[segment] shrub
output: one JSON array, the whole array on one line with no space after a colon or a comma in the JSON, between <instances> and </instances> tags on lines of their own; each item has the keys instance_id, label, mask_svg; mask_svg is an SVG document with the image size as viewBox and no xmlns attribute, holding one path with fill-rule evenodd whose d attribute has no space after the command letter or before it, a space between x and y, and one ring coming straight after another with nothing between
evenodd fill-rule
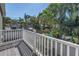
<instances>
[{"instance_id":1,"label":"shrub","mask_svg":"<svg viewBox=\"0 0 79 59\"><path fill-rule=\"evenodd\" d=\"M62 31L60 29L56 28L55 27L52 31L52 33L53 37L60 38L62 34Z\"/></svg>"}]
</instances>

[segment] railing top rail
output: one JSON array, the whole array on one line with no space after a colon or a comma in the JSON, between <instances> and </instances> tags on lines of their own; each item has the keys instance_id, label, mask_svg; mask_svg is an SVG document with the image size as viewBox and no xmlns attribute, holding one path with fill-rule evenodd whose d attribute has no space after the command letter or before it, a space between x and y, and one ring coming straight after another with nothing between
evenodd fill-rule
<instances>
[{"instance_id":1,"label":"railing top rail","mask_svg":"<svg viewBox=\"0 0 79 59\"><path fill-rule=\"evenodd\" d=\"M23 30L21 29L11 29L9 30L0 30L1 31L10 31L19 30Z\"/></svg>"},{"instance_id":2,"label":"railing top rail","mask_svg":"<svg viewBox=\"0 0 79 59\"><path fill-rule=\"evenodd\" d=\"M54 37L47 36L43 34L41 34L27 30L24 30L32 33L34 33L36 35L46 38L50 40L53 40L63 44L66 45L74 47L79 47L79 45L74 43L62 40L57 38L52 38ZM14 31L12 30L0 30L1 31ZM17 30L23 30L21 29L14 29Z\"/></svg>"},{"instance_id":3,"label":"railing top rail","mask_svg":"<svg viewBox=\"0 0 79 59\"><path fill-rule=\"evenodd\" d=\"M41 34L34 32L27 30L26 31L32 32L30 33L35 33L35 35L37 35L47 38L47 39L56 41L65 45L71 46L76 48L77 46L79 49L79 45L74 43L62 40L57 38L52 38L54 37L47 36L43 34Z\"/></svg>"},{"instance_id":4,"label":"railing top rail","mask_svg":"<svg viewBox=\"0 0 79 59\"><path fill-rule=\"evenodd\" d=\"M79 45L74 43L62 40L57 38L52 38L54 37L47 36L43 34L36 33L36 35L38 35L46 38L52 40L56 41L63 44L68 45L74 47L79 47Z\"/></svg>"}]
</instances>

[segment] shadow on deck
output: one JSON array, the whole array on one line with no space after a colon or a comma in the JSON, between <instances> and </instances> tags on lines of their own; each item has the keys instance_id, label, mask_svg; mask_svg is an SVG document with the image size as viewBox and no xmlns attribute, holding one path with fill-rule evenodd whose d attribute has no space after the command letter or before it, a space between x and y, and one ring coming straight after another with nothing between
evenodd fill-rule
<instances>
[{"instance_id":1,"label":"shadow on deck","mask_svg":"<svg viewBox=\"0 0 79 59\"><path fill-rule=\"evenodd\" d=\"M22 40L14 40L16 41L4 42L4 44L0 44L0 56L37 56L29 46Z\"/></svg>"}]
</instances>

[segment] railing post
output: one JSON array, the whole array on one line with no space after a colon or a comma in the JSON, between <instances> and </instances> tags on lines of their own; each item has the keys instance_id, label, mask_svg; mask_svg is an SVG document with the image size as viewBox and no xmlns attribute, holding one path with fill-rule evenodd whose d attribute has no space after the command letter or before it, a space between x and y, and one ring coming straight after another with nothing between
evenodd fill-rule
<instances>
[{"instance_id":1,"label":"railing post","mask_svg":"<svg viewBox=\"0 0 79 59\"><path fill-rule=\"evenodd\" d=\"M76 47L75 50L75 56L78 56L78 47Z\"/></svg>"},{"instance_id":2,"label":"railing post","mask_svg":"<svg viewBox=\"0 0 79 59\"><path fill-rule=\"evenodd\" d=\"M69 54L70 52L70 46L67 45L67 56L71 55Z\"/></svg>"},{"instance_id":3,"label":"railing post","mask_svg":"<svg viewBox=\"0 0 79 59\"><path fill-rule=\"evenodd\" d=\"M63 45L64 44L60 43L60 56L63 56Z\"/></svg>"}]
</instances>

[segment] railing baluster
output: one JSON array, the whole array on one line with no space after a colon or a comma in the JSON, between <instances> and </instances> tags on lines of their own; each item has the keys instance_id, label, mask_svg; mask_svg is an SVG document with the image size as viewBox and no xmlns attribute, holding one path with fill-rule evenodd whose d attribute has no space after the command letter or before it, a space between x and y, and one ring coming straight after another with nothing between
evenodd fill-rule
<instances>
[{"instance_id":1,"label":"railing baluster","mask_svg":"<svg viewBox=\"0 0 79 59\"><path fill-rule=\"evenodd\" d=\"M4 32L0 31L0 43L2 43L3 37L3 33Z\"/></svg>"},{"instance_id":2,"label":"railing baluster","mask_svg":"<svg viewBox=\"0 0 79 59\"><path fill-rule=\"evenodd\" d=\"M22 34L22 31L20 29L20 39L22 39L22 35L21 37Z\"/></svg>"},{"instance_id":3,"label":"railing baluster","mask_svg":"<svg viewBox=\"0 0 79 59\"><path fill-rule=\"evenodd\" d=\"M21 30L19 31L20 33L20 38L18 39L22 39L21 34L22 36Z\"/></svg>"},{"instance_id":4,"label":"railing baluster","mask_svg":"<svg viewBox=\"0 0 79 59\"><path fill-rule=\"evenodd\" d=\"M7 36L6 43L8 39L8 29L7 31Z\"/></svg>"},{"instance_id":5,"label":"railing baluster","mask_svg":"<svg viewBox=\"0 0 79 59\"><path fill-rule=\"evenodd\" d=\"M36 50L37 48L37 33L36 35Z\"/></svg>"},{"instance_id":6,"label":"railing baluster","mask_svg":"<svg viewBox=\"0 0 79 59\"><path fill-rule=\"evenodd\" d=\"M42 54L42 36L40 36L40 51Z\"/></svg>"},{"instance_id":7,"label":"railing baluster","mask_svg":"<svg viewBox=\"0 0 79 59\"><path fill-rule=\"evenodd\" d=\"M4 37L4 32L2 31L0 31L0 43L2 43L4 38L3 35Z\"/></svg>"},{"instance_id":8,"label":"railing baluster","mask_svg":"<svg viewBox=\"0 0 79 59\"><path fill-rule=\"evenodd\" d=\"M47 56L49 56L49 39L47 39Z\"/></svg>"},{"instance_id":9,"label":"railing baluster","mask_svg":"<svg viewBox=\"0 0 79 59\"><path fill-rule=\"evenodd\" d=\"M14 38L14 31L12 29L12 41Z\"/></svg>"},{"instance_id":10,"label":"railing baluster","mask_svg":"<svg viewBox=\"0 0 79 59\"><path fill-rule=\"evenodd\" d=\"M11 41L11 37L10 30L8 32L8 38L9 40L7 41Z\"/></svg>"},{"instance_id":11,"label":"railing baluster","mask_svg":"<svg viewBox=\"0 0 79 59\"><path fill-rule=\"evenodd\" d=\"M43 40L43 35L42 38L42 55L44 51L43 52L43 48L44 44L43 46L44 41Z\"/></svg>"},{"instance_id":12,"label":"railing baluster","mask_svg":"<svg viewBox=\"0 0 79 59\"><path fill-rule=\"evenodd\" d=\"M57 41L55 41L55 56L57 56Z\"/></svg>"},{"instance_id":13,"label":"railing baluster","mask_svg":"<svg viewBox=\"0 0 79 59\"><path fill-rule=\"evenodd\" d=\"M7 29L6 31L6 36L5 43L7 40L7 35L8 37L7 33Z\"/></svg>"},{"instance_id":14,"label":"railing baluster","mask_svg":"<svg viewBox=\"0 0 79 59\"><path fill-rule=\"evenodd\" d=\"M3 32L5 32L4 36L5 34L5 39L4 37L3 43L6 39L7 37L6 33L7 34L6 30Z\"/></svg>"},{"instance_id":15,"label":"railing baluster","mask_svg":"<svg viewBox=\"0 0 79 59\"><path fill-rule=\"evenodd\" d=\"M38 35L38 50L40 53L40 35Z\"/></svg>"},{"instance_id":16,"label":"railing baluster","mask_svg":"<svg viewBox=\"0 0 79 59\"><path fill-rule=\"evenodd\" d=\"M9 31L7 29L7 41L6 41L7 43L10 39L9 38Z\"/></svg>"},{"instance_id":17,"label":"railing baluster","mask_svg":"<svg viewBox=\"0 0 79 59\"><path fill-rule=\"evenodd\" d=\"M18 39L20 39L19 36L19 31L17 31L18 33Z\"/></svg>"},{"instance_id":18,"label":"railing baluster","mask_svg":"<svg viewBox=\"0 0 79 59\"><path fill-rule=\"evenodd\" d=\"M15 40L15 30L13 30L14 35L14 39L12 40Z\"/></svg>"},{"instance_id":19,"label":"railing baluster","mask_svg":"<svg viewBox=\"0 0 79 59\"><path fill-rule=\"evenodd\" d=\"M70 47L71 46L67 45L67 56L71 55L70 54Z\"/></svg>"},{"instance_id":20,"label":"railing baluster","mask_svg":"<svg viewBox=\"0 0 79 59\"><path fill-rule=\"evenodd\" d=\"M39 53L40 51L40 34L39 36Z\"/></svg>"},{"instance_id":21,"label":"railing baluster","mask_svg":"<svg viewBox=\"0 0 79 59\"><path fill-rule=\"evenodd\" d=\"M17 39L19 39L18 33L18 29L17 32Z\"/></svg>"},{"instance_id":22,"label":"railing baluster","mask_svg":"<svg viewBox=\"0 0 79 59\"><path fill-rule=\"evenodd\" d=\"M10 37L10 42L11 40L11 30L9 31L10 35L9 33Z\"/></svg>"},{"instance_id":23,"label":"railing baluster","mask_svg":"<svg viewBox=\"0 0 79 59\"><path fill-rule=\"evenodd\" d=\"M14 30L12 30L12 35L13 33L12 37L12 40L14 40Z\"/></svg>"},{"instance_id":24,"label":"railing baluster","mask_svg":"<svg viewBox=\"0 0 79 59\"><path fill-rule=\"evenodd\" d=\"M5 31L1 31L3 32L3 36L2 43L4 41L5 37Z\"/></svg>"},{"instance_id":25,"label":"railing baluster","mask_svg":"<svg viewBox=\"0 0 79 59\"><path fill-rule=\"evenodd\" d=\"M13 29L13 37L14 39L12 40L15 40L15 31Z\"/></svg>"},{"instance_id":26,"label":"railing baluster","mask_svg":"<svg viewBox=\"0 0 79 59\"><path fill-rule=\"evenodd\" d=\"M48 44L48 37L46 40L47 45L46 48L46 54L48 57L48 47L49 49Z\"/></svg>"},{"instance_id":27,"label":"railing baluster","mask_svg":"<svg viewBox=\"0 0 79 59\"><path fill-rule=\"evenodd\" d=\"M12 34L10 29L10 41L12 41Z\"/></svg>"},{"instance_id":28,"label":"railing baluster","mask_svg":"<svg viewBox=\"0 0 79 59\"><path fill-rule=\"evenodd\" d=\"M60 56L63 56L63 45L64 44L60 43Z\"/></svg>"},{"instance_id":29,"label":"railing baluster","mask_svg":"<svg viewBox=\"0 0 79 59\"><path fill-rule=\"evenodd\" d=\"M37 48L39 51L39 38L37 34Z\"/></svg>"},{"instance_id":30,"label":"railing baluster","mask_svg":"<svg viewBox=\"0 0 79 59\"><path fill-rule=\"evenodd\" d=\"M17 33L17 29L16 32L16 40L18 39L17 36L18 38Z\"/></svg>"},{"instance_id":31,"label":"railing baluster","mask_svg":"<svg viewBox=\"0 0 79 59\"><path fill-rule=\"evenodd\" d=\"M11 42L12 40L12 30L10 31L11 35Z\"/></svg>"},{"instance_id":32,"label":"railing baluster","mask_svg":"<svg viewBox=\"0 0 79 59\"><path fill-rule=\"evenodd\" d=\"M53 54L53 40L51 38L51 57Z\"/></svg>"},{"instance_id":33,"label":"railing baluster","mask_svg":"<svg viewBox=\"0 0 79 59\"><path fill-rule=\"evenodd\" d=\"M44 47L45 43L44 40L44 36L43 39L43 57L44 55Z\"/></svg>"},{"instance_id":34,"label":"railing baluster","mask_svg":"<svg viewBox=\"0 0 79 59\"><path fill-rule=\"evenodd\" d=\"M36 33L35 36L34 43L34 47L36 50Z\"/></svg>"},{"instance_id":35,"label":"railing baluster","mask_svg":"<svg viewBox=\"0 0 79 59\"><path fill-rule=\"evenodd\" d=\"M38 34L37 36L37 50L38 48Z\"/></svg>"},{"instance_id":36,"label":"railing baluster","mask_svg":"<svg viewBox=\"0 0 79 59\"><path fill-rule=\"evenodd\" d=\"M18 32L17 30L19 39L21 39L20 35L21 35L20 29Z\"/></svg>"},{"instance_id":37,"label":"railing baluster","mask_svg":"<svg viewBox=\"0 0 79 59\"><path fill-rule=\"evenodd\" d=\"M17 30L14 30L14 40L16 39L15 36L16 38L15 34L16 36L15 31Z\"/></svg>"},{"instance_id":38,"label":"railing baluster","mask_svg":"<svg viewBox=\"0 0 79 59\"><path fill-rule=\"evenodd\" d=\"M18 30L16 30L16 39L19 39L17 33Z\"/></svg>"},{"instance_id":39,"label":"railing baluster","mask_svg":"<svg viewBox=\"0 0 79 59\"><path fill-rule=\"evenodd\" d=\"M78 47L76 47L75 50L75 56L78 56Z\"/></svg>"},{"instance_id":40,"label":"railing baluster","mask_svg":"<svg viewBox=\"0 0 79 59\"><path fill-rule=\"evenodd\" d=\"M37 38L38 41L38 52L39 50L39 36L37 37L38 39Z\"/></svg>"},{"instance_id":41,"label":"railing baluster","mask_svg":"<svg viewBox=\"0 0 79 59\"><path fill-rule=\"evenodd\" d=\"M15 41L16 39L16 30L14 31L15 35Z\"/></svg>"},{"instance_id":42,"label":"railing baluster","mask_svg":"<svg viewBox=\"0 0 79 59\"><path fill-rule=\"evenodd\" d=\"M12 29L12 41L14 38L14 31Z\"/></svg>"},{"instance_id":43,"label":"railing baluster","mask_svg":"<svg viewBox=\"0 0 79 59\"><path fill-rule=\"evenodd\" d=\"M18 38L17 33L17 29L16 32L16 40L18 39L17 36Z\"/></svg>"},{"instance_id":44,"label":"railing baluster","mask_svg":"<svg viewBox=\"0 0 79 59\"><path fill-rule=\"evenodd\" d=\"M14 39L14 29L13 31L13 41Z\"/></svg>"},{"instance_id":45,"label":"railing baluster","mask_svg":"<svg viewBox=\"0 0 79 59\"><path fill-rule=\"evenodd\" d=\"M16 40L16 30L14 30L14 40Z\"/></svg>"},{"instance_id":46,"label":"railing baluster","mask_svg":"<svg viewBox=\"0 0 79 59\"><path fill-rule=\"evenodd\" d=\"M46 54L46 38L44 36L44 57Z\"/></svg>"},{"instance_id":47,"label":"railing baluster","mask_svg":"<svg viewBox=\"0 0 79 59\"><path fill-rule=\"evenodd\" d=\"M23 36L22 29L20 33L21 33L21 38L19 39L22 39L22 34Z\"/></svg>"}]
</instances>

